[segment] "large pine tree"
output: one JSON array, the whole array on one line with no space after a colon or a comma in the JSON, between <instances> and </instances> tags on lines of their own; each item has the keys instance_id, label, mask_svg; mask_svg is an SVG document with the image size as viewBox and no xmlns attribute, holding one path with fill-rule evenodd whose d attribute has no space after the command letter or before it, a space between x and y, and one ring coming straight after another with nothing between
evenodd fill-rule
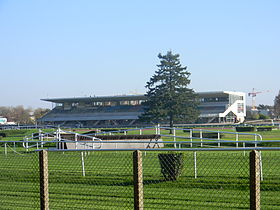
<instances>
[{"instance_id":1,"label":"large pine tree","mask_svg":"<svg viewBox=\"0 0 280 210\"><path fill-rule=\"evenodd\" d=\"M156 123L169 122L170 127L174 127L174 123L189 123L194 122L197 118L199 114L197 107L198 103L197 94L193 90L188 88L190 81L189 77L191 73L187 71L187 67L183 67L180 63L179 54L173 54L169 50L166 55L159 54L158 57L160 59L160 63L161 64L157 65L158 69L155 73L150 79L145 86L148 90L146 94L148 100L144 103L145 107L145 112L140 118L147 121Z\"/></svg>"}]
</instances>

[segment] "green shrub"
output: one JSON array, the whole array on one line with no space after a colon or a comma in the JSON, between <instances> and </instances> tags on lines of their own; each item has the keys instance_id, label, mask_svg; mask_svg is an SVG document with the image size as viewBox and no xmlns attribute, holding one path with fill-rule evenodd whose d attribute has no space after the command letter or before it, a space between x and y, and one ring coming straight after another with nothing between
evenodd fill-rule
<instances>
[{"instance_id":1,"label":"green shrub","mask_svg":"<svg viewBox=\"0 0 280 210\"><path fill-rule=\"evenodd\" d=\"M259 119L269 119L269 116L265 115L260 113L259 115Z\"/></svg>"},{"instance_id":2,"label":"green shrub","mask_svg":"<svg viewBox=\"0 0 280 210\"><path fill-rule=\"evenodd\" d=\"M1 133L7 135L4 137L18 136L22 136L27 135L25 134L29 131L24 129L23 129L21 130L2 130Z\"/></svg>"},{"instance_id":3,"label":"green shrub","mask_svg":"<svg viewBox=\"0 0 280 210\"><path fill-rule=\"evenodd\" d=\"M251 118L254 120L256 120L260 119L260 115L258 114L253 114Z\"/></svg>"},{"instance_id":4,"label":"green shrub","mask_svg":"<svg viewBox=\"0 0 280 210\"><path fill-rule=\"evenodd\" d=\"M163 154L158 154L158 156L160 163L161 168L161 172L164 177L166 181L176 181L181 174L182 173L183 165L183 153L165 153Z\"/></svg>"},{"instance_id":5,"label":"green shrub","mask_svg":"<svg viewBox=\"0 0 280 210\"><path fill-rule=\"evenodd\" d=\"M6 137L7 136L6 133L0 133L0 137L3 138L1 137Z\"/></svg>"},{"instance_id":6,"label":"green shrub","mask_svg":"<svg viewBox=\"0 0 280 210\"><path fill-rule=\"evenodd\" d=\"M218 132L203 132L202 134L202 138L205 138L218 139ZM192 133L192 137L195 137L200 138L200 133ZM220 134L220 138L221 138L225 135L222 134Z\"/></svg>"},{"instance_id":7,"label":"green shrub","mask_svg":"<svg viewBox=\"0 0 280 210\"><path fill-rule=\"evenodd\" d=\"M187 130L183 130L183 132L187 133L191 132L189 131L193 129L189 127L187 127L182 129L189 129Z\"/></svg>"},{"instance_id":8,"label":"green shrub","mask_svg":"<svg viewBox=\"0 0 280 210\"><path fill-rule=\"evenodd\" d=\"M251 132L255 131L255 127L251 126L243 126L245 127L238 126L240 127L236 127L236 132Z\"/></svg>"},{"instance_id":9,"label":"green shrub","mask_svg":"<svg viewBox=\"0 0 280 210\"><path fill-rule=\"evenodd\" d=\"M264 126L262 127L257 127L257 131L272 131L272 128L274 127L270 126Z\"/></svg>"}]
</instances>

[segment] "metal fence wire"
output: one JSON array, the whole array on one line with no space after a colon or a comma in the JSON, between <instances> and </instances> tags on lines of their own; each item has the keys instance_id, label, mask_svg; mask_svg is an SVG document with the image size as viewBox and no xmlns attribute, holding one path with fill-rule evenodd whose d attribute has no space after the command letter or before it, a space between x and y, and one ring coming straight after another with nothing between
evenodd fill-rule
<instances>
[{"instance_id":1,"label":"metal fence wire","mask_svg":"<svg viewBox=\"0 0 280 210\"><path fill-rule=\"evenodd\" d=\"M38 152L24 152L15 150L14 144L5 144L1 143L0 146L0 209L40 209L40 202L39 175Z\"/></svg>"},{"instance_id":2,"label":"metal fence wire","mask_svg":"<svg viewBox=\"0 0 280 210\"><path fill-rule=\"evenodd\" d=\"M0 209L142 209L252 209L280 209L280 150L256 152L248 151L159 151L144 150L140 151L96 151L89 150L69 151L38 151L14 150L13 145L1 145L0 162ZM43 152L46 159L41 158ZM47 202L42 208L42 203Z\"/></svg>"},{"instance_id":3,"label":"metal fence wire","mask_svg":"<svg viewBox=\"0 0 280 210\"><path fill-rule=\"evenodd\" d=\"M133 186L131 152L93 152L83 151L81 152L49 152L49 203L50 209L61 209L65 208L82 209L133 209Z\"/></svg>"},{"instance_id":4,"label":"metal fence wire","mask_svg":"<svg viewBox=\"0 0 280 210\"><path fill-rule=\"evenodd\" d=\"M217 153L207 152L199 152L153 153L155 152L146 154L143 161L144 177L144 206L148 209L180 209L223 208L249 208L249 180L248 182L249 172L248 155L243 156L243 152L221 152Z\"/></svg>"},{"instance_id":5,"label":"metal fence wire","mask_svg":"<svg viewBox=\"0 0 280 210\"><path fill-rule=\"evenodd\" d=\"M261 194L260 199L262 200L260 201L262 209L280 209L280 151L262 151L261 153L262 161L262 165L263 177L260 185L261 189Z\"/></svg>"}]
</instances>

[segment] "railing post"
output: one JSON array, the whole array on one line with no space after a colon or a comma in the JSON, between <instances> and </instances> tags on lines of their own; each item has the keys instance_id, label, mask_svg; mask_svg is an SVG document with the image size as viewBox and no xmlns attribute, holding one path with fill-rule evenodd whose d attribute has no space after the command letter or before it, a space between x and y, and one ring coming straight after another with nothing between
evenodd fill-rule
<instances>
[{"instance_id":1,"label":"railing post","mask_svg":"<svg viewBox=\"0 0 280 210\"><path fill-rule=\"evenodd\" d=\"M142 155L141 151L137 150L138 151L133 152L133 169L134 187L134 209L137 210L143 210L144 208L143 201L143 179L142 160Z\"/></svg>"},{"instance_id":2,"label":"railing post","mask_svg":"<svg viewBox=\"0 0 280 210\"><path fill-rule=\"evenodd\" d=\"M200 137L201 143L201 147L203 147L202 138L203 138L202 129L200 129Z\"/></svg>"},{"instance_id":3,"label":"railing post","mask_svg":"<svg viewBox=\"0 0 280 210\"><path fill-rule=\"evenodd\" d=\"M239 135L237 133L236 136L236 148L238 148Z\"/></svg>"},{"instance_id":4,"label":"railing post","mask_svg":"<svg viewBox=\"0 0 280 210\"><path fill-rule=\"evenodd\" d=\"M173 129L173 138L174 144L174 148L177 148L177 144L175 143L176 141L176 131L174 127Z\"/></svg>"},{"instance_id":5,"label":"railing post","mask_svg":"<svg viewBox=\"0 0 280 210\"><path fill-rule=\"evenodd\" d=\"M258 151L254 150L251 152L250 153L250 209L253 210L260 210L260 156Z\"/></svg>"},{"instance_id":6,"label":"railing post","mask_svg":"<svg viewBox=\"0 0 280 210\"><path fill-rule=\"evenodd\" d=\"M43 210L48 210L49 208L49 200L48 181L48 152L45 150L43 150L39 152L39 158L40 176L40 209Z\"/></svg>"},{"instance_id":7,"label":"railing post","mask_svg":"<svg viewBox=\"0 0 280 210\"><path fill-rule=\"evenodd\" d=\"M218 143L218 147L220 147L221 146L220 141L220 131L218 131L217 136L217 138L219 142Z\"/></svg>"},{"instance_id":8,"label":"railing post","mask_svg":"<svg viewBox=\"0 0 280 210\"><path fill-rule=\"evenodd\" d=\"M190 141L191 139L190 147L194 146L192 144L192 129L190 129Z\"/></svg>"},{"instance_id":9,"label":"railing post","mask_svg":"<svg viewBox=\"0 0 280 210\"><path fill-rule=\"evenodd\" d=\"M7 143L4 144L5 149L5 153L4 151L6 157L7 155Z\"/></svg>"},{"instance_id":10,"label":"railing post","mask_svg":"<svg viewBox=\"0 0 280 210\"><path fill-rule=\"evenodd\" d=\"M197 176L197 154L195 150L194 155L194 177L196 180Z\"/></svg>"}]
</instances>

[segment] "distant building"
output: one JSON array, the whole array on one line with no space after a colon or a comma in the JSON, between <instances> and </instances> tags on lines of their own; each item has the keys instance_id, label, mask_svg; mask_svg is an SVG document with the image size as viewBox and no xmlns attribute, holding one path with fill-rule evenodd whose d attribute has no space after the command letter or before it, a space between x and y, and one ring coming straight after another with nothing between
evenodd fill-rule
<instances>
[{"instance_id":1,"label":"distant building","mask_svg":"<svg viewBox=\"0 0 280 210\"><path fill-rule=\"evenodd\" d=\"M200 99L200 103L199 108L200 112L199 121L204 123L219 122L219 123L224 122L224 123L231 122L244 122L246 114L246 109L245 96L246 94L241 92L223 91L218 91L216 92L199 92L198 94Z\"/></svg>"},{"instance_id":2,"label":"distant building","mask_svg":"<svg viewBox=\"0 0 280 210\"><path fill-rule=\"evenodd\" d=\"M142 104L147 98L143 95L125 95L121 96L90 97L74 98L64 98L42 99L42 100L54 103L55 107L48 113L38 120L38 123L45 124L85 127L96 126L131 126L139 124L139 116L144 112L144 108ZM198 93L200 102L199 109L201 113L198 122L203 123L220 122L243 122L246 114L245 106L245 93L224 91L220 91L216 92L204 92Z\"/></svg>"},{"instance_id":3,"label":"distant building","mask_svg":"<svg viewBox=\"0 0 280 210\"><path fill-rule=\"evenodd\" d=\"M0 116L0 125L5 125L7 122L7 118Z\"/></svg>"}]
</instances>

